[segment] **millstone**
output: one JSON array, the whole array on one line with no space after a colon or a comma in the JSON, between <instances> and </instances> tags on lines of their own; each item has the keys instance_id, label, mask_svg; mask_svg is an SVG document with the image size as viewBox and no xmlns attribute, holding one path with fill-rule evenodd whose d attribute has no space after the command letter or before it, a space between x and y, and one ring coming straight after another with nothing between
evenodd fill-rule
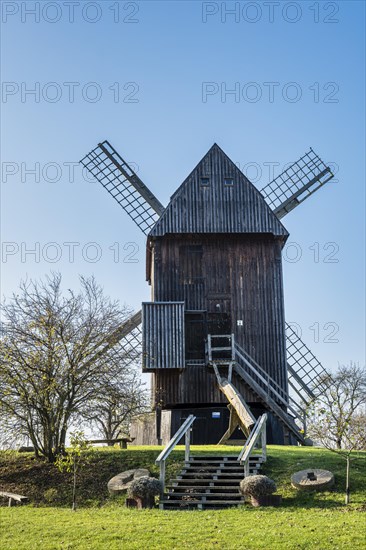
<instances>
[{"instance_id":1,"label":"millstone","mask_svg":"<svg viewBox=\"0 0 366 550\"><path fill-rule=\"evenodd\" d=\"M291 478L292 487L302 490L323 490L330 489L334 484L334 474L329 471L321 469L307 469L294 473Z\"/></svg>"},{"instance_id":2,"label":"millstone","mask_svg":"<svg viewBox=\"0 0 366 550\"><path fill-rule=\"evenodd\" d=\"M151 475L147 469L140 468L138 469L133 469L125 471L113 477L107 484L108 490L110 494L117 494L126 493L129 487L134 480L142 477Z\"/></svg>"}]
</instances>

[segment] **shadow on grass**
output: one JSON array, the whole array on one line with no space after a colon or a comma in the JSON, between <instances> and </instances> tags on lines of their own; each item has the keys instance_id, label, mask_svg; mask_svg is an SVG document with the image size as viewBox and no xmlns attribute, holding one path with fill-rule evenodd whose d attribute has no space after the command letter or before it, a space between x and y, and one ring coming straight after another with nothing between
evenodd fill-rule
<instances>
[{"instance_id":1,"label":"shadow on grass","mask_svg":"<svg viewBox=\"0 0 366 550\"><path fill-rule=\"evenodd\" d=\"M319 500L314 498L305 499L299 498L297 495L293 497L287 497L283 498L282 503L282 507L289 508L297 508L312 509L317 508L321 509L338 508L344 506L344 504L338 500L333 499L329 497L323 500Z\"/></svg>"}]
</instances>

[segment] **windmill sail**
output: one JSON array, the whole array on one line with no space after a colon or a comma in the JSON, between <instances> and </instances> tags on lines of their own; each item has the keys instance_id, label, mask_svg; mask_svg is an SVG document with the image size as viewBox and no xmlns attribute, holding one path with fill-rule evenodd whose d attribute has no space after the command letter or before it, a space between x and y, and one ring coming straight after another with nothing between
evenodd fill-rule
<instances>
[{"instance_id":1,"label":"windmill sail","mask_svg":"<svg viewBox=\"0 0 366 550\"><path fill-rule=\"evenodd\" d=\"M142 333L141 329L142 315L142 311L140 310L129 318L112 333L109 336L102 345L97 347L94 354L83 366L84 368L93 363L100 358L111 352L119 347L123 349L127 361L131 362L137 358L141 352L141 337Z\"/></svg>"},{"instance_id":2,"label":"windmill sail","mask_svg":"<svg viewBox=\"0 0 366 550\"><path fill-rule=\"evenodd\" d=\"M122 158L108 141L104 141L84 157L80 162L108 191L122 207L144 233L147 234L164 211L164 207L146 186L128 164Z\"/></svg>"},{"instance_id":3,"label":"windmill sail","mask_svg":"<svg viewBox=\"0 0 366 550\"><path fill-rule=\"evenodd\" d=\"M287 353L288 381L290 386L300 398L300 400L305 402L310 398L314 398L318 392L318 385L320 390L322 379L328 374L322 365L306 345L288 323L286 323L286 345Z\"/></svg>"},{"instance_id":4,"label":"windmill sail","mask_svg":"<svg viewBox=\"0 0 366 550\"><path fill-rule=\"evenodd\" d=\"M334 175L329 166L326 166L319 156L311 148L308 152L261 190L262 194L271 208L278 218L282 218L331 179Z\"/></svg>"}]
</instances>

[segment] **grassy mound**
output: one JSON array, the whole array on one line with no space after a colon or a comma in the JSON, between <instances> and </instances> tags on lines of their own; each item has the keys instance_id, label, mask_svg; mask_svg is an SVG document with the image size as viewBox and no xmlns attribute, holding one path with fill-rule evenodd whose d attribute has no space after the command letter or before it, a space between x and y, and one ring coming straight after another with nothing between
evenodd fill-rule
<instances>
[{"instance_id":1,"label":"grassy mound","mask_svg":"<svg viewBox=\"0 0 366 550\"><path fill-rule=\"evenodd\" d=\"M269 446L268 460L262 471L274 480L283 497L283 505L278 508L253 508L249 505L228 510L186 511L135 510L125 508L121 499L109 499L106 484L112 476L126 469L137 467L147 467L153 475L159 474L154 463L160 448L105 449L92 451L90 462L80 476L78 494L79 509L75 512L70 511L71 495L71 475L59 473L56 467L35 460L32 456L15 453L0 453L0 487L5 490L23 493L31 498L31 505L8 508L4 506L0 508L0 547L12 550L49 550L53 549L92 550L139 550L144 547L153 550L173 550L185 547L194 550L207 550L217 548L224 550L281 550L285 549L308 550L360 550L364 548L365 536L365 493L366 489L365 460L353 464L351 476L352 493L350 506L344 506L345 463L342 459L322 449L312 448ZM307 468L324 468L335 472L336 486L333 491L321 493L300 493L291 487L290 478L292 473ZM184 458L184 449L179 448L171 454L166 477L173 476L180 468ZM193 453L239 453L239 448L193 447Z\"/></svg>"},{"instance_id":2,"label":"grassy mound","mask_svg":"<svg viewBox=\"0 0 366 550\"><path fill-rule=\"evenodd\" d=\"M343 505L345 480L345 461L336 455L321 448L268 446L268 459L261 472L275 480L279 493L284 496L284 506L326 507L326 508ZM62 473L53 465L35 459L31 453L21 454L14 452L0 452L0 484L1 490L23 494L29 497L32 506L67 506L71 503L72 477L66 472ZM162 448L156 447L132 447L127 450L112 448L92 449L88 463L80 473L78 479L78 502L81 507L103 506L111 501L107 489L107 483L111 477L127 469L142 467L148 469L152 475L158 477L158 469L154 462ZM307 468L321 468L329 470L335 474L336 486L333 491L324 493L306 492L299 492L291 487L290 479L292 473ZM354 506L359 507L364 504L366 488L365 460L352 463L351 471L351 499ZM237 456L240 449L236 447L200 446L192 446L192 454L232 454ZM174 476L180 469L184 459L183 447L178 447L170 456L167 467L167 479ZM0 504L6 505L5 498Z\"/></svg>"},{"instance_id":3,"label":"grassy mound","mask_svg":"<svg viewBox=\"0 0 366 550\"><path fill-rule=\"evenodd\" d=\"M67 506L71 503L72 487L72 477L70 473L59 471L55 465L36 459L32 453L0 452L0 484L1 490L23 494L28 497L33 505ZM153 448L122 450L118 448L101 448L92 450L89 455L87 463L78 475L77 481L78 487L78 505L83 506L99 506L104 504L109 498L107 483L112 477L123 471L134 468L147 468L153 476L158 476L158 469L155 464L155 460L160 451ZM170 471L179 470L183 454L178 452L170 463ZM5 501L0 503L4 505Z\"/></svg>"}]
</instances>

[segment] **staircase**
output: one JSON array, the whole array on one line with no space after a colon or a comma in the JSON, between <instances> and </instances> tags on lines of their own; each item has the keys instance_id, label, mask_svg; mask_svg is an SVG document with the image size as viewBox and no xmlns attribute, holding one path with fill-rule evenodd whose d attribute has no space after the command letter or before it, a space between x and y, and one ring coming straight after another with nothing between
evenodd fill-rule
<instances>
[{"instance_id":1,"label":"staircase","mask_svg":"<svg viewBox=\"0 0 366 550\"><path fill-rule=\"evenodd\" d=\"M225 335L208 335L207 352L208 364L214 369L220 390L226 395L242 426L245 433L250 426L250 420L241 414L241 409L247 417L250 412L240 394L232 382L232 373L235 372L238 377L242 379L247 386L266 406L280 421L284 427L285 439L290 440L290 433L301 444L306 443L299 427L295 422L295 418L301 425L306 412L299 405L295 403L284 389L265 371L260 366L244 349L235 342L234 333ZM224 346L213 346L213 340L223 339L231 345ZM227 368L229 380L223 379L219 371L220 367ZM229 388L236 399L230 398L225 388L225 383ZM227 357L222 357L225 352Z\"/></svg>"},{"instance_id":2,"label":"staircase","mask_svg":"<svg viewBox=\"0 0 366 550\"><path fill-rule=\"evenodd\" d=\"M236 507L244 504L244 498L239 491L239 485L244 476L243 468L235 455L224 455L202 456L192 456L186 461L182 470L166 487L166 491L160 500L159 505L160 509L167 510L198 509L218 509L230 507ZM262 456L251 456L249 460L249 474L258 474L263 460Z\"/></svg>"},{"instance_id":3,"label":"staircase","mask_svg":"<svg viewBox=\"0 0 366 550\"><path fill-rule=\"evenodd\" d=\"M285 434L291 433L299 443L304 444L305 441L300 429L299 425L295 423L295 419L301 426L305 413L299 405L294 402L288 394L284 393L283 389L265 372L243 348L236 344L235 349L237 362L233 366L235 372L260 399L268 408L281 422L285 429Z\"/></svg>"}]
</instances>

